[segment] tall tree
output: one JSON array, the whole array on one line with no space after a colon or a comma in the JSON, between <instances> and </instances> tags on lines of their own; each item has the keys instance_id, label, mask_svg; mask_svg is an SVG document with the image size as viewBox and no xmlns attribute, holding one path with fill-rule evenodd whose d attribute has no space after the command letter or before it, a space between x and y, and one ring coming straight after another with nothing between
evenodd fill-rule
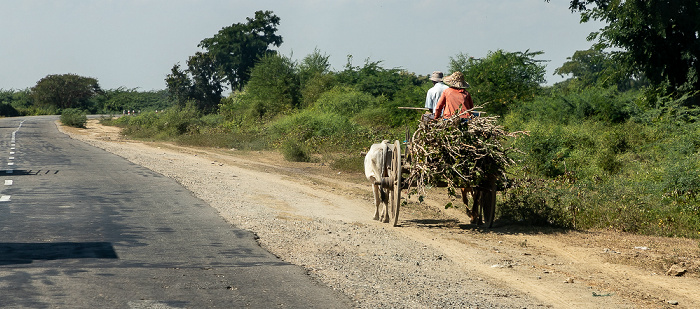
<instances>
[{"instance_id":1,"label":"tall tree","mask_svg":"<svg viewBox=\"0 0 700 309\"><path fill-rule=\"evenodd\" d=\"M643 75L656 85L668 84L672 91L687 92L700 90L700 16L700 0L570 0L570 7L572 11L581 13L581 21L585 22L593 19L605 22L609 24L589 38L593 40L597 39L600 45L620 49L613 52L617 59L636 75Z\"/></svg>"},{"instance_id":2,"label":"tall tree","mask_svg":"<svg viewBox=\"0 0 700 309\"><path fill-rule=\"evenodd\" d=\"M179 64L175 64L171 70L171 73L167 75L165 80L170 97L175 101L178 106L183 107L190 98L193 87L193 83L189 76L187 72L182 70Z\"/></svg>"},{"instance_id":3,"label":"tall tree","mask_svg":"<svg viewBox=\"0 0 700 309\"><path fill-rule=\"evenodd\" d=\"M299 82L295 69L295 65L293 61L286 57L274 54L270 54L263 57L255 66L252 70L250 80L246 87L246 94L254 104L252 108L253 116L259 120L263 120L276 115L286 113L299 106L300 97Z\"/></svg>"},{"instance_id":4,"label":"tall tree","mask_svg":"<svg viewBox=\"0 0 700 309\"><path fill-rule=\"evenodd\" d=\"M223 77L217 67L214 57L208 53L197 52L195 55L190 57L188 61L188 71L191 75L194 87L190 90L190 96L197 104L198 109L208 113L214 111L220 102L223 89L222 85Z\"/></svg>"},{"instance_id":5,"label":"tall tree","mask_svg":"<svg viewBox=\"0 0 700 309\"><path fill-rule=\"evenodd\" d=\"M329 56L326 54L321 54L320 50L316 48L312 53L304 57L297 67L301 85L304 86L307 81L317 76L326 74L330 73L330 69Z\"/></svg>"},{"instance_id":6,"label":"tall tree","mask_svg":"<svg viewBox=\"0 0 700 309\"><path fill-rule=\"evenodd\" d=\"M606 87L616 85L618 90L624 91L634 87L638 87L642 78L635 79L630 76L630 72L623 69L620 63L616 61L611 57L610 53L596 48L592 48L588 50L580 50L575 52L572 57L567 57L568 61L564 63L561 67L557 68L554 73L562 76L566 74L570 74L574 77L566 82L581 87L601 86Z\"/></svg>"},{"instance_id":7,"label":"tall tree","mask_svg":"<svg viewBox=\"0 0 700 309\"><path fill-rule=\"evenodd\" d=\"M194 103L198 109L207 113L213 112L220 102L223 91L222 83L223 79L220 73L211 54L201 52L197 52L194 56L190 56L187 63L188 67L183 71L178 64L174 65L170 74L167 75L166 82L170 95L174 100L178 106L183 107L190 102Z\"/></svg>"},{"instance_id":8,"label":"tall tree","mask_svg":"<svg viewBox=\"0 0 700 309\"><path fill-rule=\"evenodd\" d=\"M477 105L486 103L485 111L499 115L504 115L508 110L510 104L516 101L532 100L541 89L540 84L545 83L545 66L541 64L542 60L537 60L533 58L544 53L542 52L508 52L501 50L490 52L486 57L481 59L470 57L462 53L453 58L451 56L449 68L451 72L460 71L464 74L466 80L472 87L468 89L474 98Z\"/></svg>"},{"instance_id":9,"label":"tall tree","mask_svg":"<svg viewBox=\"0 0 700 309\"><path fill-rule=\"evenodd\" d=\"M34 102L38 105L56 107L61 109L70 108L82 108L87 107L90 99L101 92L97 79L89 77L84 77L74 74L62 74L58 75L49 75L39 80L35 86L31 89Z\"/></svg>"},{"instance_id":10,"label":"tall tree","mask_svg":"<svg viewBox=\"0 0 700 309\"><path fill-rule=\"evenodd\" d=\"M275 34L281 19L269 11L257 11L254 18L246 17L247 23L238 23L223 28L215 35L200 42L199 47L205 49L213 58L214 63L222 72L232 90L241 90L250 77L250 71L261 56L272 52L270 45L278 47L282 44L282 37Z\"/></svg>"}]
</instances>

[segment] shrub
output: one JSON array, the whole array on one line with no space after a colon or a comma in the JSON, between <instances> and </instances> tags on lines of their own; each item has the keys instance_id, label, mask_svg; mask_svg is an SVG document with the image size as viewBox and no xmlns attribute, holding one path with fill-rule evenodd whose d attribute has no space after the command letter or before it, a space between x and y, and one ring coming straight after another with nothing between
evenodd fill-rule
<instances>
[{"instance_id":1,"label":"shrub","mask_svg":"<svg viewBox=\"0 0 700 309\"><path fill-rule=\"evenodd\" d=\"M333 113L320 112L309 110L305 110L280 119L270 124L269 129L274 139L292 139L304 142L315 137L329 137L344 131L351 129L352 125L346 117Z\"/></svg>"},{"instance_id":2,"label":"shrub","mask_svg":"<svg viewBox=\"0 0 700 309\"><path fill-rule=\"evenodd\" d=\"M292 139L288 139L283 142L281 147L281 151L285 159L285 160L295 162L311 162L311 157L307 148L300 142Z\"/></svg>"},{"instance_id":3,"label":"shrub","mask_svg":"<svg viewBox=\"0 0 700 309\"><path fill-rule=\"evenodd\" d=\"M87 121L86 114L82 110L78 109L64 109L60 117L60 120L64 125L74 127L81 128L85 128Z\"/></svg>"},{"instance_id":4,"label":"shrub","mask_svg":"<svg viewBox=\"0 0 700 309\"><path fill-rule=\"evenodd\" d=\"M195 133L199 132L202 125L199 113L193 106L181 108L171 108L162 113L148 112L133 116L126 116L119 118L116 122L125 127L124 134L137 138L147 138L171 140L181 135Z\"/></svg>"},{"instance_id":5,"label":"shrub","mask_svg":"<svg viewBox=\"0 0 700 309\"><path fill-rule=\"evenodd\" d=\"M347 172L364 173L364 156L360 156L359 154L347 154L345 155L341 155L336 157L331 160L330 167L334 169Z\"/></svg>"},{"instance_id":6,"label":"shrub","mask_svg":"<svg viewBox=\"0 0 700 309\"><path fill-rule=\"evenodd\" d=\"M12 117L19 116L20 114L18 110L14 108L11 104L4 103L0 103L0 116Z\"/></svg>"},{"instance_id":7,"label":"shrub","mask_svg":"<svg viewBox=\"0 0 700 309\"><path fill-rule=\"evenodd\" d=\"M298 76L294 73L294 64L292 60L286 57L275 54L270 54L262 57L252 70L249 81L246 86L247 98L253 101L253 113L259 120L266 120L279 114L287 113L298 107L301 95Z\"/></svg>"},{"instance_id":8,"label":"shrub","mask_svg":"<svg viewBox=\"0 0 700 309\"><path fill-rule=\"evenodd\" d=\"M349 87L343 87L339 86L334 88L331 90L321 94L314 105L315 109L321 112L334 113L347 116L353 115L366 108L379 105L380 99L369 94Z\"/></svg>"},{"instance_id":9,"label":"shrub","mask_svg":"<svg viewBox=\"0 0 700 309\"><path fill-rule=\"evenodd\" d=\"M572 186L563 178L553 180L525 178L516 182L512 187L505 191L502 203L497 206L500 219L511 222L529 225L548 226L563 227L567 228L575 226L575 210L576 200L568 205L563 201L564 197L561 191L562 186Z\"/></svg>"}]
</instances>

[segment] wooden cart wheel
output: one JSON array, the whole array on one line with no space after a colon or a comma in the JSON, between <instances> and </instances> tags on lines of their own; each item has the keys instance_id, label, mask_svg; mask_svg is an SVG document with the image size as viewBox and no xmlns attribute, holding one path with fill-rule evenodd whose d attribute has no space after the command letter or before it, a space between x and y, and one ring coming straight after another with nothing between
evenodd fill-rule
<instances>
[{"instance_id":1,"label":"wooden cart wheel","mask_svg":"<svg viewBox=\"0 0 700 309\"><path fill-rule=\"evenodd\" d=\"M390 213L390 222L393 226L397 226L398 224L399 211L401 202L402 174L401 147L400 143L397 139L394 144L394 151L392 152L391 169L394 174L394 181L390 190L391 192L389 209Z\"/></svg>"}]
</instances>

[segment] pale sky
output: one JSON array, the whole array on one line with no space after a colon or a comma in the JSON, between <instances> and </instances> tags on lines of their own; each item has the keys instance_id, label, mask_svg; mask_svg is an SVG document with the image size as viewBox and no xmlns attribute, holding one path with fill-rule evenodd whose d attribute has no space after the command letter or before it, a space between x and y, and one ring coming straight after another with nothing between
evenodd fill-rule
<instances>
[{"instance_id":1,"label":"pale sky","mask_svg":"<svg viewBox=\"0 0 700 309\"><path fill-rule=\"evenodd\" d=\"M299 61L316 48L329 57L334 71L343 70L348 55L352 55L354 66L363 66L365 59L381 61L384 68L399 68L425 76L436 70L446 71L450 58L462 53L479 58L499 49L511 52L531 50L545 52L537 60L547 60L547 79L549 84L563 80L553 74L576 50L587 50L593 43L586 41L587 35L603 26L599 23L579 24L579 15L569 12L567 0L554 0L548 3L543 0L234 0L0 0L0 89L28 89L46 75L70 73L97 78L103 89L134 88L145 91L165 88L164 79L175 63L185 64L189 56L200 50L197 46L202 39L212 37L222 28L237 23L243 23L258 10L270 10L281 19L277 33L283 37L283 44L277 49L284 55Z\"/></svg>"}]
</instances>

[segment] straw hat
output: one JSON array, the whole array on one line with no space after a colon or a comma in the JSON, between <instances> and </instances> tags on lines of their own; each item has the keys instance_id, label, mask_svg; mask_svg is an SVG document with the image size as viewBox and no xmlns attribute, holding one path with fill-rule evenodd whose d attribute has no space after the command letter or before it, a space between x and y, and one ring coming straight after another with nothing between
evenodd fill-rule
<instances>
[{"instance_id":1,"label":"straw hat","mask_svg":"<svg viewBox=\"0 0 700 309\"><path fill-rule=\"evenodd\" d=\"M434 71L431 76L430 79L430 80L435 82L439 82L443 80L443 73L439 71Z\"/></svg>"},{"instance_id":2,"label":"straw hat","mask_svg":"<svg viewBox=\"0 0 700 309\"><path fill-rule=\"evenodd\" d=\"M456 72L452 73L449 77L444 78L443 82L448 86L454 88L458 88L463 89L468 88L471 86L464 80L464 76L461 72Z\"/></svg>"}]
</instances>

